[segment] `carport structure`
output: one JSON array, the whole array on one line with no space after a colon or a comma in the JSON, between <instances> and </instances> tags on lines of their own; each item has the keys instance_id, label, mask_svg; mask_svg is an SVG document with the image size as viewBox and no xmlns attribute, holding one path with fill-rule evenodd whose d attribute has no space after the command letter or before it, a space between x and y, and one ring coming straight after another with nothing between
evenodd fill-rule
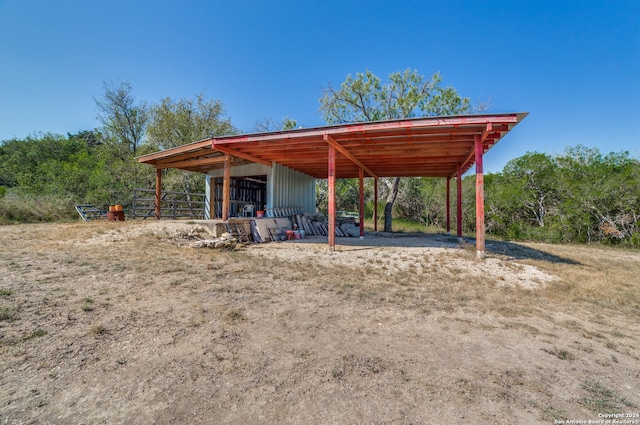
<instances>
[{"instance_id":1,"label":"carport structure","mask_svg":"<svg viewBox=\"0 0 640 425\"><path fill-rule=\"evenodd\" d=\"M139 162L154 165L156 169L156 217L159 218L162 169L174 168L205 173L215 169L224 169L222 220L228 219L230 200L229 190L230 168L236 165L255 163L271 166L277 164L319 179L328 179L329 230L335 228L335 178L358 178L360 191L360 236L364 236L364 177L374 178L374 225L377 231L377 191L379 177L441 177L447 180L447 231L450 231L450 181L455 177L457 184L457 235L462 236L462 177L475 163L476 179L476 249L479 256L483 256L485 248L483 155L525 117L527 112L417 118L348 124L263 133L215 137L138 158ZM331 250L335 249L335 233L330 230L328 241Z\"/></svg>"}]
</instances>

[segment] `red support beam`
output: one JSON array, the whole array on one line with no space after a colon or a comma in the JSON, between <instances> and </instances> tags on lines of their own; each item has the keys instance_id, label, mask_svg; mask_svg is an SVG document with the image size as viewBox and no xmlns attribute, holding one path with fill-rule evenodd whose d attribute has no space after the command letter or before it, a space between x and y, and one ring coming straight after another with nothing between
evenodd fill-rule
<instances>
[{"instance_id":1,"label":"red support beam","mask_svg":"<svg viewBox=\"0 0 640 425\"><path fill-rule=\"evenodd\" d=\"M374 223L374 231L376 231L377 233L378 227L378 179L376 176L374 179L374 213L373 217Z\"/></svg>"},{"instance_id":2,"label":"red support beam","mask_svg":"<svg viewBox=\"0 0 640 425\"><path fill-rule=\"evenodd\" d=\"M230 157L227 153L225 156L223 176L223 185L222 220L226 222L229 218L230 212Z\"/></svg>"},{"instance_id":3,"label":"red support beam","mask_svg":"<svg viewBox=\"0 0 640 425\"><path fill-rule=\"evenodd\" d=\"M360 167L359 174L359 218L360 238L362 239L364 236L364 170Z\"/></svg>"},{"instance_id":4,"label":"red support beam","mask_svg":"<svg viewBox=\"0 0 640 425\"><path fill-rule=\"evenodd\" d=\"M377 176L364 164L343 146L334 139L329 135L326 132L323 136L323 138L328 144L332 146L336 149L343 155L355 164L361 168L359 169L366 171L372 178Z\"/></svg>"},{"instance_id":5,"label":"red support beam","mask_svg":"<svg viewBox=\"0 0 640 425\"><path fill-rule=\"evenodd\" d=\"M330 252L335 250L335 193L335 156L336 150L333 145L329 145L328 150L328 217L328 241Z\"/></svg>"},{"instance_id":6,"label":"red support beam","mask_svg":"<svg viewBox=\"0 0 640 425\"><path fill-rule=\"evenodd\" d=\"M481 138L481 142L484 143L484 142L491 134L493 130L493 124L491 123L487 123L486 126L485 130L482 135Z\"/></svg>"},{"instance_id":7,"label":"red support beam","mask_svg":"<svg viewBox=\"0 0 640 425\"><path fill-rule=\"evenodd\" d=\"M192 152L196 152L204 148L210 147L212 142L208 139L196 143L185 145L171 149L166 151L162 151L140 157L137 158L139 163L152 163L157 160L161 160L161 159L166 157L169 152L176 154Z\"/></svg>"},{"instance_id":8,"label":"red support beam","mask_svg":"<svg viewBox=\"0 0 640 425\"><path fill-rule=\"evenodd\" d=\"M479 135L475 135L475 152L476 174L476 252L479 258L484 257L485 249L485 235L484 188L483 165L483 156L482 137Z\"/></svg>"},{"instance_id":9,"label":"red support beam","mask_svg":"<svg viewBox=\"0 0 640 425\"><path fill-rule=\"evenodd\" d=\"M456 181L457 179L457 235L460 239L462 236L462 169L460 163L458 166Z\"/></svg>"},{"instance_id":10,"label":"red support beam","mask_svg":"<svg viewBox=\"0 0 640 425\"><path fill-rule=\"evenodd\" d=\"M450 183L451 177L447 177L446 182L446 228L447 234L450 234Z\"/></svg>"},{"instance_id":11,"label":"red support beam","mask_svg":"<svg viewBox=\"0 0 640 425\"><path fill-rule=\"evenodd\" d=\"M225 161L223 157L215 157L213 158L203 158L199 159L187 160L176 162L165 162L157 164L157 168L165 169L166 168L181 168L185 166L196 167L202 166L203 167L213 166Z\"/></svg>"},{"instance_id":12,"label":"red support beam","mask_svg":"<svg viewBox=\"0 0 640 425\"><path fill-rule=\"evenodd\" d=\"M250 161L255 163L259 163L268 166L272 166L271 162L255 156L222 146L219 142L217 143L214 141L212 145L213 149L224 153Z\"/></svg>"},{"instance_id":13,"label":"red support beam","mask_svg":"<svg viewBox=\"0 0 640 425\"><path fill-rule=\"evenodd\" d=\"M478 136L477 133L474 137L474 147L468 155L466 160L462 163L462 167L465 171L469 169L473 164L473 162L477 156L476 155L476 145L475 141ZM491 123L487 123L485 129L482 134L480 141L482 146L484 144L486 139L492 134L493 125ZM484 152L484 147L480 147L483 154ZM490 144L495 144L495 141L492 143ZM487 150L489 147L487 145Z\"/></svg>"},{"instance_id":14,"label":"red support beam","mask_svg":"<svg viewBox=\"0 0 640 425\"><path fill-rule=\"evenodd\" d=\"M156 176L155 199L155 216L158 221L161 217L161 209L162 175L162 169L158 168L156 170Z\"/></svg>"}]
</instances>

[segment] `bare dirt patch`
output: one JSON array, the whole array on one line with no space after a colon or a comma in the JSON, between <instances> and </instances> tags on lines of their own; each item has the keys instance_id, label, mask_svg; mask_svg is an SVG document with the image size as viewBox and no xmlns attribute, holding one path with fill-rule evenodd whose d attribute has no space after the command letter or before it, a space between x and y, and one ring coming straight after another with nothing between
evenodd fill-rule
<instances>
[{"instance_id":1,"label":"bare dirt patch","mask_svg":"<svg viewBox=\"0 0 640 425\"><path fill-rule=\"evenodd\" d=\"M359 239L339 239L338 251L329 253L322 239L254 245L230 252L192 249L185 237L194 226L183 222L130 223L0 226L0 424L42 423L314 423L547 424L562 420L598 419L598 414L640 412L640 328L640 255L636 252L600 248L488 242L488 257L481 262L465 244L445 235L377 235Z\"/></svg>"}]
</instances>

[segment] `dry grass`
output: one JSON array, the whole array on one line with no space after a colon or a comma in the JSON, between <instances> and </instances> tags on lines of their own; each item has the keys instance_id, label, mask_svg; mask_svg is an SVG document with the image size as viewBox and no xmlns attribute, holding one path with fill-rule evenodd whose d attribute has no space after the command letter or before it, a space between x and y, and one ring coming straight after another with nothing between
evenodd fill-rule
<instances>
[{"instance_id":1,"label":"dry grass","mask_svg":"<svg viewBox=\"0 0 640 425\"><path fill-rule=\"evenodd\" d=\"M419 423L435 414L444 423L547 423L554 420L588 418L603 410L628 411L640 403L637 372L640 304L640 257L637 252L593 247L492 243L487 258L481 262L468 247L435 246L424 248L342 246L332 255L322 245L268 244L230 252L192 249L175 244L176 224L126 223L35 225L1 228L0 339L3 385L0 389L0 416L16 423L43 422L56 417L61 424L82 416L95 418L96 423L125 422L134 415L139 423L208 422L213 416L220 423L258 422L267 423Z\"/></svg>"},{"instance_id":2,"label":"dry grass","mask_svg":"<svg viewBox=\"0 0 640 425\"><path fill-rule=\"evenodd\" d=\"M553 263L535 260L533 264L550 272L559 277L559 282L546 288L543 294L547 301L562 304L577 304L589 308L603 308L610 309L625 315L640 315L640 293L639 289L640 279L640 253L600 247L596 248L565 246L545 245L544 249L556 256L570 259L574 264Z\"/></svg>"}]
</instances>

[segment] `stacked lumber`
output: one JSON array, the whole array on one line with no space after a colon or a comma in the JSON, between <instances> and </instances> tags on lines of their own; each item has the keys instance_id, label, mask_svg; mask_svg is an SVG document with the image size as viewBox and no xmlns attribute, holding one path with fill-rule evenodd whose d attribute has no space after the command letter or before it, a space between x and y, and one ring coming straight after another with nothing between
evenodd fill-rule
<instances>
[{"instance_id":1,"label":"stacked lumber","mask_svg":"<svg viewBox=\"0 0 640 425\"><path fill-rule=\"evenodd\" d=\"M305 234L309 236L328 236L329 230L327 218L321 214L312 214L293 209L285 212L290 213L295 213L288 216L282 217L256 218L251 221L250 233L253 240L258 243L283 240L286 230L291 230L295 229L304 230ZM336 237L360 237L360 228L356 226L354 217L336 217L336 226L334 230Z\"/></svg>"},{"instance_id":2,"label":"stacked lumber","mask_svg":"<svg viewBox=\"0 0 640 425\"><path fill-rule=\"evenodd\" d=\"M306 214L299 214L291 217L292 223L299 229L304 230L307 235L316 236L328 236L329 232L327 218L319 214ZM360 232L359 227L355 225L355 219L352 217L336 217L336 222L335 235L338 237L360 237Z\"/></svg>"},{"instance_id":3,"label":"stacked lumber","mask_svg":"<svg viewBox=\"0 0 640 425\"><path fill-rule=\"evenodd\" d=\"M360 228L353 223L342 223L344 224L340 224L339 228L342 233L343 233L345 237L359 237L360 235Z\"/></svg>"},{"instance_id":4,"label":"stacked lumber","mask_svg":"<svg viewBox=\"0 0 640 425\"><path fill-rule=\"evenodd\" d=\"M284 240L283 236L287 230L292 230L292 224L288 217L279 217L277 218L258 218L251 220L251 232L254 242L260 243L264 242L268 242L276 240Z\"/></svg>"},{"instance_id":5,"label":"stacked lumber","mask_svg":"<svg viewBox=\"0 0 640 425\"><path fill-rule=\"evenodd\" d=\"M312 218L308 215L303 213L304 214L297 214L291 217L295 227L296 227L300 230L304 230L307 235L314 236L318 236L323 235L322 229L317 226L318 222Z\"/></svg>"}]
</instances>

